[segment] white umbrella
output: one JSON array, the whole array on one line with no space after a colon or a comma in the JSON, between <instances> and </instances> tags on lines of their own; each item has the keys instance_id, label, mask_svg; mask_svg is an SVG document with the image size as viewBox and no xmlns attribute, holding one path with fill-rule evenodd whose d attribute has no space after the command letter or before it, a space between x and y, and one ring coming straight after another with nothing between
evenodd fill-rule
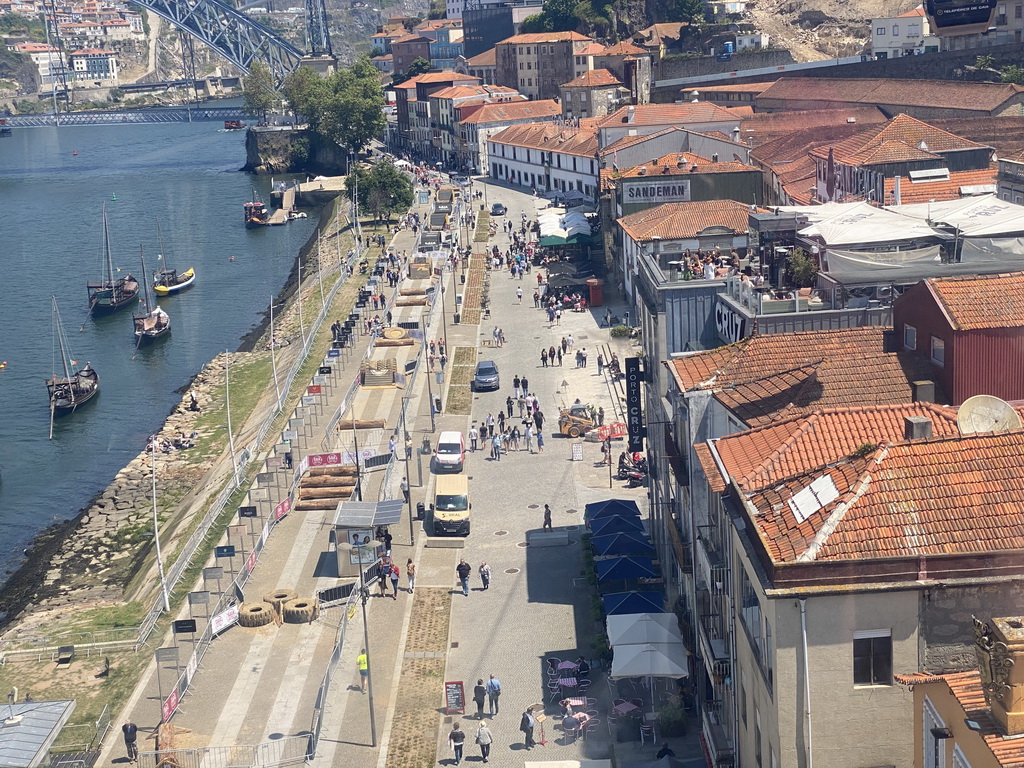
<instances>
[{"instance_id":1,"label":"white umbrella","mask_svg":"<svg viewBox=\"0 0 1024 768\"><path fill-rule=\"evenodd\" d=\"M607 633L610 645L616 648L621 645L658 643L656 644L681 644L676 615L669 613L654 614L653 613L637 614L611 615L607 617Z\"/></svg>"},{"instance_id":2,"label":"white umbrella","mask_svg":"<svg viewBox=\"0 0 1024 768\"><path fill-rule=\"evenodd\" d=\"M688 676L688 671L685 647L681 644L650 643L646 644L620 645L615 647L610 677L613 679L639 677L663 677L676 678Z\"/></svg>"}]
</instances>

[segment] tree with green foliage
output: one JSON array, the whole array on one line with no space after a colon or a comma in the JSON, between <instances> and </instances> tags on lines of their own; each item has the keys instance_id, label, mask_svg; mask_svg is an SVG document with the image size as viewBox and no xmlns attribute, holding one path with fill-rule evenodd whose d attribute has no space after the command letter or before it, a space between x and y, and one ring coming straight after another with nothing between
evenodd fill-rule
<instances>
[{"instance_id":1,"label":"tree with green foliage","mask_svg":"<svg viewBox=\"0 0 1024 768\"><path fill-rule=\"evenodd\" d=\"M374 46L370 52L369 56L372 59L385 55L384 49L378 46Z\"/></svg>"},{"instance_id":2,"label":"tree with green foliage","mask_svg":"<svg viewBox=\"0 0 1024 768\"><path fill-rule=\"evenodd\" d=\"M275 85L273 76L268 65L258 60L253 62L250 72L243 80L243 113L257 118L262 122L266 122L267 114L279 104L280 95Z\"/></svg>"},{"instance_id":3,"label":"tree with green foliage","mask_svg":"<svg viewBox=\"0 0 1024 768\"><path fill-rule=\"evenodd\" d=\"M1018 85L1024 85L1024 69L1016 65L1008 65L1001 70L1000 78L1003 83L1012 83Z\"/></svg>"},{"instance_id":4,"label":"tree with green foliage","mask_svg":"<svg viewBox=\"0 0 1024 768\"><path fill-rule=\"evenodd\" d=\"M361 209L371 212L378 221L385 215L389 216L393 213L407 210L413 205L414 191L412 183L407 174L396 168L390 160L378 160L369 170L363 165L354 166L346 181L347 189L358 189L358 201Z\"/></svg>"},{"instance_id":5,"label":"tree with green foliage","mask_svg":"<svg viewBox=\"0 0 1024 768\"><path fill-rule=\"evenodd\" d=\"M601 38L607 38L614 23L615 11L613 4L600 5L593 0L584 0L577 4L574 10L574 14L585 33L592 37Z\"/></svg>"},{"instance_id":6,"label":"tree with green foliage","mask_svg":"<svg viewBox=\"0 0 1024 768\"><path fill-rule=\"evenodd\" d=\"M335 142L354 154L361 151L369 141L383 131L386 121L383 113L384 95L379 80L379 73L367 57L363 56L347 68L338 70L324 79L309 67L299 67L286 78L282 91L285 98L293 110L307 121L311 130L326 140Z\"/></svg>"},{"instance_id":7,"label":"tree with green foliage","mask_svg":"<svg viewBox=\"0 0 1024 768\"><path fill-rule=\"evenodd\" d=\"M705 22L707 8L705 0L662 0L660 9L664 16L664 20L668 22L686 22L694 24Z\"/></svg>"},{"instance_id":8,"label":"tree with green foliage","mask_svg":"<svg viewBox=\"0 0 1024 768\"><path fill-rule=\"evenodd\" d=\"M416 57L409 65L406 71L406 77L411 78L429 72L431 68L430 61L421 57Z\"/></svg>"},{"instance_id":9,"label":"tree with green foliage","mask_svg":"<svg viewBox=\"0 0 1024 768\"><path fill-rule=\"evenodd\" d=\"M801 248L797 247L789 255L787 261L788 274L791 282L798 287L810 287L815 284L818 269L813 259Z\"/></svg>"},{"instance_id":10,"label":"tree with green foliage","mask_svg":"<svg viewBox=\"0 0 1024 768\"><path fill-rule=\"evenodd\" d=\"M527 17L522 23L520 32L525 33L576 31L580 24L580 21L576 14L576 9L581 0L546 0L541 13Z\"/></svg>"}]
</instances>

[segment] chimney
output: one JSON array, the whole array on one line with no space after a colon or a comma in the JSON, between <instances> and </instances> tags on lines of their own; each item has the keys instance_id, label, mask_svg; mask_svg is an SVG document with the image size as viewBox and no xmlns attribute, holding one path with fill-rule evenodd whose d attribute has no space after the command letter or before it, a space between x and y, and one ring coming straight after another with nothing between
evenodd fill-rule
<instances>
[{"instance_id":1,"label":"chimney","mask_svg":"<svg viewBox=\"0 0 1024 768\"><path fill-rule=\"evenodd\" d=\"M670 169L668 165L666 164L664 165L663 166L662 173L664 174L668 174Z\"/></svg>"},{"instance_id":2,"label":"chimney","mask_svg":"<svg viewBox=\"0 0 1024 768\"><path fill-rule=\"evenodd\" d=\"M921 381L915 381L911 383L913 395L913 402L924 402L935 403L935 383L931 380L923 380Z\"/></svg>"},{"instance_id":3,"label":"chimney","mask_svg":"<svg viewBox=\"0 0 1024 768\"><path fill-rule=\"evenodd\" d=\"M719 158L718 154L716 152L714 155L713 153L711 160L713 163L717 163Z\"/></svg>"},{"instance_id":4,"label":"chimney","mask_svg":"<svg viewBox=\"0 0 1024 768\"><path fill-rule=\"evenodd\" d=\"M986 702L991 708L992 715L1005 735L1011 737L1024 734L1024 617L995 618L986 623L974 617L975 649L983 681L991 681L991 685L983 685Z\"/></svg>"},{"instance_id":5,"label":"chimney","mask_svg":"<svg viewBox=\"0 0 1024 768\"><path fill-rule=\"evenodd\" d=\"M932 432L933 424L930 418L923 416L910 416L904 418L904 439L910 441L931 438L933 434Z\"/></svg>"},{"instance_id":6,"label":"chimney","mask_svg":"<svg viewBox=\"0 0 1024 768\"><path fill-rule=\"evenodd\" d=\"M635 124L635 107L631 105L627 109L627 118L626 122L629 124Z\"/></svg>"}]
</instances>

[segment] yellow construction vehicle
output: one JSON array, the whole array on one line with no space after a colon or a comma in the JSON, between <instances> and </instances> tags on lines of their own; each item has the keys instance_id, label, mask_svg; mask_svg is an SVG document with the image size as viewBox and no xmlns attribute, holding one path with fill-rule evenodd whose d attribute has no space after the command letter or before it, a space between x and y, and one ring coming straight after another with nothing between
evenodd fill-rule
<instances>
[{"instance_id":1,"label":"yellow construction vehicle","mask_svg":"<svg viewBox=\"0 0 1024 768\"><path fill-rule=\"evenodd\" d=\"M561 434L575 438L584 434L597 426L593 408L588 405L577 402L566 408L560 409L558 422Z\"/></svg>"}]
</instances>

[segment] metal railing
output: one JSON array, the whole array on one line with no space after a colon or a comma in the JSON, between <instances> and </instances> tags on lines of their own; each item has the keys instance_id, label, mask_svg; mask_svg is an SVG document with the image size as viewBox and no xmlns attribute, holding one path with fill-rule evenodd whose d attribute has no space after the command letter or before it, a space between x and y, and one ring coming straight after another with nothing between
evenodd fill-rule
<instances>
[{"instance_id":1,"label":"metal railing","mask_svg":"<svg viewBox=\"0 0 1024 768\"><path fill-rule=\"evenodd\" d=\"M255 745L246 745L140 752L138 763L143 768L172 765L182 768L275 768L306 763L309 746L310 736L292 736Z\"/></svg>"}]
</instances>

